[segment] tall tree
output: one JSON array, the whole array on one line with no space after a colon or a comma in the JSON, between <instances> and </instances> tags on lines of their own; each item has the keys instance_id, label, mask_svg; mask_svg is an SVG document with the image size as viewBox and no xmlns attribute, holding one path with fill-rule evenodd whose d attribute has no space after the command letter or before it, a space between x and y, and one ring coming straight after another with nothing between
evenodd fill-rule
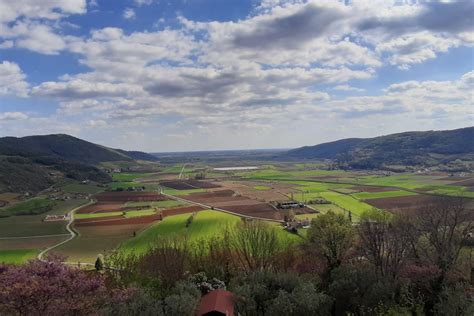
<instances>
[{"instance_id":1,"label":"tall tree","mask_svg":"<svg viewBox=\"0 0 474 316\"><path fill-rule=\"evenodd\" d=\"M308 240L310 249L314 250L320 255L324 257L327 263L329 270L331 270L339 266L346 256L353 244L355 232L349 219L347 219L343 214L336 214L330 211L319 216L313 220L308 232Z\"/></svg>"}]
</instances>

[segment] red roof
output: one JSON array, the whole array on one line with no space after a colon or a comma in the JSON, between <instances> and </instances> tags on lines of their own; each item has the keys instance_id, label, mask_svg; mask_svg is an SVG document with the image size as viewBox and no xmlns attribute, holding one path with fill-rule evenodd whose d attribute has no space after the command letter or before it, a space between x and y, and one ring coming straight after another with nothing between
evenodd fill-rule
<instances>
[{"instance_id":1,"label":"red roof","mask_svg":"<svg viewBox=\"0 0 474 316\"><path fill-rule=\"evenodd\" d=\"M217 289L207 294L202 297L198 308L197 315L199 316L214 312L213 314L217 312L227 316L234 316L234 297L233 293L222 289Z\"/></svg>"}]
</instances>

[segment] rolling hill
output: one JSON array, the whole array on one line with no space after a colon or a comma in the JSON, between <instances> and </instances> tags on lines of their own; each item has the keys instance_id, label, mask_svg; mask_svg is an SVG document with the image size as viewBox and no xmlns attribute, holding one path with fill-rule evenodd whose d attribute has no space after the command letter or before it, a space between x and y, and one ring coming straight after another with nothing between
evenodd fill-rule
<instances>
[{"instance_id":1,"label":"rolling hill","mask_svg":"<svg viewBox=\"0 0 474 316\"><path fill-rule=\"evenodd\" d=\"M154 161L158 158L143 152L118 150L95 144L65 134L54 134L56 135L32 136L19 138L15 137L8 137L0 138L0 192L37 192L47 188L60 179L67 178L81 181L88 180L105 183L111 181L110 176L96 166L103 162L145 160Z\"/></svg>"},{"instance_id":2,"label":"rolling hill","mask_svg":"<svg viewBox=\"0 0 474 316\"><path fill-rule=\"evenodd\" d=\"M89 164L96 164L107 161L131 161L136 159L153 161L157 158L146 153L133 151L130 152L122 150L113 149L82 140L78 138L63 134L52 134L54 135L35 136L31 136L19 138L15 137L8 137L0 138L0 155L12 156L35 157L44 156L60 158L66 160Z\"/></svg>"},{"instance_id":3,"label":"rolling hill","mask_svg":"<svg viewBox=\"0 0 474 316\"><path fill-rule=\"evenodd\" d=\"M313 146L307 146L291 150L283 154L280 158L305 159L331 159L343 164L356 168L377 168L390 165L414 165L429 166L449 163L458 159L472 161L474 157L474 127L468 127L454 130L417 132L406 132L371 138L355 138L345 139Z\"/></svg>"}]
</instances>

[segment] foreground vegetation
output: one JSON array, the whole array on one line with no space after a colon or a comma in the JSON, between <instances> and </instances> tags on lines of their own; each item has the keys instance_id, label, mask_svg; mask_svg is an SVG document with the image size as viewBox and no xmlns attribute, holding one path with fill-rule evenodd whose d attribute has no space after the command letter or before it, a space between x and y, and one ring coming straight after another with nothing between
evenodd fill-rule
<instances>
[{"instance_id":1,"label":"foreground vegetation","mask_svg":"<svg viewBox=\"0 0 474 316\"><path fill-rule=\"evenodd\" d=\"M408 214L389 216L386 212L368 211L361 214L359 223L354 226L347 217L330 211L313 219L306 239L300 243L284 243L276 229L268 224L258 221L237 221L234 229L225 231L219 239L212 232L213 226L200 223L197 217L191 220L178 216L155 227L163 233L158 237L152 233L144 234L139 238L149 238L149 248L145 251L134 252L117 251L104 258L96 259L96 273L63 266L54 257L50 263L33 262L25 266L0 265L0 282L4 290L0 292L0 314L86 314L119 315L192 315L201 296L217 288L225 288L235 293L235 312L244 315L471 315L474 311L470 281L472 242L468 235L473 232L472 214L461 201L449 199ZM194 229L209 237L205 240L193 240L180 234L187 229ZM34 298L27 299L25 292L35 293ZM203 219L216 214L205 211Z\"/></svg>"}]
</instances>

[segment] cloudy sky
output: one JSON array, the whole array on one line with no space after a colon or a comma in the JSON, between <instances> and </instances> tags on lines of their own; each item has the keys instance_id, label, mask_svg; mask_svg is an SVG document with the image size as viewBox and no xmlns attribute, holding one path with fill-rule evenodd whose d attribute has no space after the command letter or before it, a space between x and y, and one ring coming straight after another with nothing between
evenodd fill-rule
<instances>
[{"instance_id":1,"label":"cloudy sky","mask_svg":"<svg viewBox=\"0 0 474 316\"><path fill-rule=\"evenodd\" d=\"M368 137L410 130L450 129L474 125L474 1L314 0L20 0L0 0L0 136L22 136L34 134L65 133L113 147L151 151L175 151L242 148L287 148L313 144L349 137Z\"/></svg>"}]
</instances>

